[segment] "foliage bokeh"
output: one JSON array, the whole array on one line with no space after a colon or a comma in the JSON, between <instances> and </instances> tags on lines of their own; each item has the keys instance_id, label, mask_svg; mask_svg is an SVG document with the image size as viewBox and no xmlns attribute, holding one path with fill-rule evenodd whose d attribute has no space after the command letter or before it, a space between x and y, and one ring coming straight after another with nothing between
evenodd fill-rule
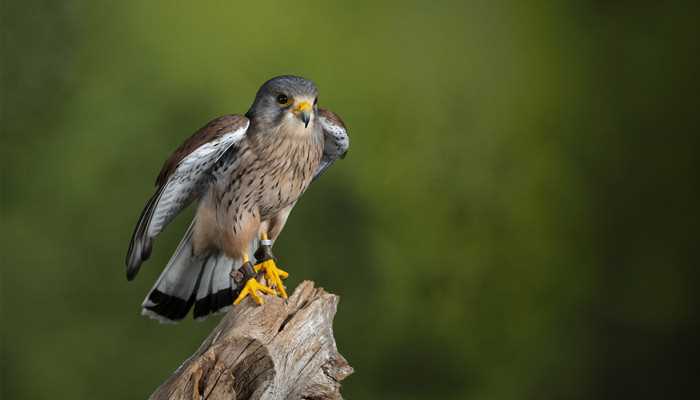
<instances>
[{"instance_id":1,"label":"foliage bokeh","mask_svg":"<svg viewBox=\"0 0 700 400\"><path fill-rule=\"evenodd\" d=\"M340 114L348 124L353 142L348 157L334 166L299 202L275 250L291 274L290 288L307 278L342 296L334 327L339 347L357 371L344 384L343 393L351 399L476 399L666 397L689 386L694 379L688 367L697 329L697 288L698 176L698 49L697 5L656 2L455 2L181 2L147 1L97 2L3 1L2 6L2 92L2 276L2 398L144 398L196 348L219 318L170 326L139 317L139 304L178 242L190 216L181 217L158 239L153 256L133 283L125 282L123 260L132 228L163 160L184 138L214 116L245 112L258 86L272 76L289 73L313 78L321 89L320 103Z\"/></svg>"}]
</instances>

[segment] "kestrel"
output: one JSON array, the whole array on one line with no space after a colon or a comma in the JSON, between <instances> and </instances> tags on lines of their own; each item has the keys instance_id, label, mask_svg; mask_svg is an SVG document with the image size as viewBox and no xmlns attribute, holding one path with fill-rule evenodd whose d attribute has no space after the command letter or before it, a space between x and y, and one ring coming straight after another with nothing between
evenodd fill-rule
<instances>
[{"instance_id":1,"label":"kestrel","mask_svg":"<svg viewBox=\"0 0 700 400\"><path fill-rule=\"evenodd\" d=\"M343 158L349 146L349 140L344 123L336 114L318 107L318 89L312 81L296 76L280 76L263 83L246 115L228 115L214 119L186 140L166 161L156 180L156 191L146 204L134 231L126 259L128 281L134 279L143 261L149 259L154 239L176 215L195 200L197 204L195 216L172 257L142 304L143 314L164 322L182 320L194 304L194 319L223 310L249 296L260 305L263 301L258 292L288 297L281 280L289 275L277 266L272 247L296 202L312 182L339 158ZM264 277L269 287L257 280Z\"/></svg>"}]
</instances>

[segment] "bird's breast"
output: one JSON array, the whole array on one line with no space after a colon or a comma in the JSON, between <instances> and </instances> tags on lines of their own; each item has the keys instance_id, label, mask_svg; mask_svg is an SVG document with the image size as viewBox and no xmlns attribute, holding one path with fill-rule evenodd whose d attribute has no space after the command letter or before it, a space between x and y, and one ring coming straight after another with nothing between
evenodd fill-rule
<instances>
[{"instance_id":1,"label":"bird's breast","mask_svg":"<svg viewBox=\"0 0 700 400\"><path fill-rule=\"evenodd\" d=\"M311 133L305 136L297 135L271 135L264 140L250 141L241 147L238 154L224 170L226 172L218 182L217 189L217 203L223 219L239 219L242 213L259 214L261 220L266 220L274 216L288 206L294 204L309 185L320 163L323 151L322 133L318 138Z\"/></svg>"},{"instance_id":2,"label":"bird's breast","mask_svg":"<svg viewBox=\"0 0 700 400\"><path fill-rule=\"evenodd\" d=\"M277 144L264 149L260 157L262 161L262 174L258 189L258 197L261 215L274 215L282 209L294 203L308 187L320 162L323 150L322 142L298 136L289 138L282 138Z\"/></svg>"}]
</instances>

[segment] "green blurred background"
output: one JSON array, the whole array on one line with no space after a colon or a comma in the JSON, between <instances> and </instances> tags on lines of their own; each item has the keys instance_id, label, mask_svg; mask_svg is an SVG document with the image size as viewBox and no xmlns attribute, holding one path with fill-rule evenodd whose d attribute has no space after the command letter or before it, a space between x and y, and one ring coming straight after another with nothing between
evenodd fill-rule
<instances>
[{"instance_id":1,"label":"green blurred background","mask_svg":"<svg viewBox=\"0 0 700 400\"><path fill-rule=\"evenodd\" d=\"M220 318L169 326L139 316L141 302L175 247L192 214L179 218L157 241L154 254L135 281L127 284L123 260L132 230L163 160L190 134L216 115L245 112L261 82L278 74L299 74L313 79L320 86L320 104L342 115L353 139L349 155L313 185L296 208L275 249L290 274L289 287L307 278L342 297L334 327L338 346L357 372L344 382L343 393L348 399L516 399L669 398L694 386L693 359L698 356L697 259L698 237L699 17L698 3L580 1L428 2L306 2L6 1L2 1L2 231L2 310L2 399L97 398L145 398L195 349Z\"/></svg>"}]
</instances>

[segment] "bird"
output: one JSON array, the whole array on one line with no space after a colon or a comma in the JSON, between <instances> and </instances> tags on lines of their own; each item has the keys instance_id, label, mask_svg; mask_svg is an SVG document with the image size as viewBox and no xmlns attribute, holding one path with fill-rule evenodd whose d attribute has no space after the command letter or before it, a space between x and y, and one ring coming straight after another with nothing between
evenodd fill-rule
<instances>
[{"instance_id":1,"label":"bird","mask_svg":"<svg viewBox=\"0 0 700 400\"><path fill-rule=\"evenodd\" d=\"M318 88L314 82L300 76L284 75L267 80L259 89L249 109L244 115L226 115L212 120L183 142L165 162L156 179L154 193L146 203L133 232L126 257L126 278L130 281L135 278L143 262L150 257L155 239L178 213L195 203L196 210L189 226L179 244L142 304L142 314L163 322L176 322L186 317L192 307L194 319L202 319L211 314L225 311L249 297L258 305L264 302L261 293L288 298L283 281L289 273L279 267L272 249L296 203L312 182L318 178L337 160L345 157L349 147L349 138L345 124L338 115L318 106Z\"/></svg>"}]
</instances>

